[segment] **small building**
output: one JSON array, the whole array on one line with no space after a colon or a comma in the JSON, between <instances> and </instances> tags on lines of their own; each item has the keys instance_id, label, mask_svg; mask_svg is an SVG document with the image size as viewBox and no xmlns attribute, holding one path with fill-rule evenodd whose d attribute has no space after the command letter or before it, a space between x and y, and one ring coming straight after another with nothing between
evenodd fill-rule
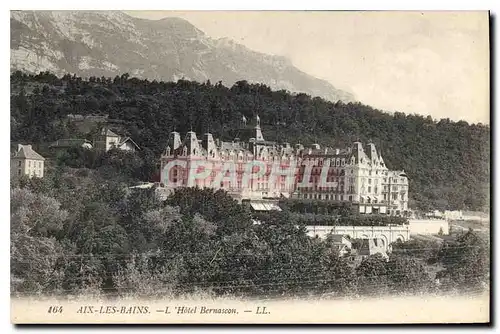
<instances>
[{"instance_id":1,"label":"small building","mask_svg":"<svg viewBox=\"0 0 500 334\"><path fill-rule=\"evenodd\" d=\"M363 258L376 254L381 254L384 258L388 258L387 257L388 246L384 243L382 239L376 238L370 238L366 239L357 239L360 241L358 246L356 249L357 255Z\"/></svg>"},{"instance_id":2,"label":"small building","mask_svg":"<svg viewBox=\"0 0 500 334\"><path fill-rule=\"evenodd\" d=\"M140 149L138 145L129 137L122 137L107 128L103 128L97 136L94 141L94 147L99 150L108 151L111 149L116 148L123 150L131 151L135 151Z\"/></svg>"},{"instance_id":3,"label":"small building","mask_svg":"<svg viewBox=\"0 0 500 334\"><path fill-rule=\"evenodd\" d=\"M29 178L34 177L42 178L44 175L44 164L45 158L33 150L32 145L26 145L18 144L17 150L11 158L11 175L16 178L18 178L24 175L28 176Z\"/></svg>"},{"instance_id":4,"label":"small building","mask_svg":"<svg viewBox=\"0 0 500 334\"><path fill-rule=\"evenodd\" d=\"M460 210L445 210L444 213L444 218L448 220L462 220L462 211Z\"/></svg>"},{"instance_id":5,"label":"small building","mask_svg":"<svg viewBox=\"0 0 500 334\"><path fill-rule=\"evenodd\" d=\"M337 248L341 257L351 253L352 245L352 243L349 237L345 235L336 234L332 234L327 237L327 240L331 241L333 245Z\"/></svg>"}]
</instances>

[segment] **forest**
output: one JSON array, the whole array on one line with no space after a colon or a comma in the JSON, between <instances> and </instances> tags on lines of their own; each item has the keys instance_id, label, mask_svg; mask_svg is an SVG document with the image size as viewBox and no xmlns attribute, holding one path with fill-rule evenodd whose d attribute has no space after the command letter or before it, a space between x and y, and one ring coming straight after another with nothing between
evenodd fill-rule
<instances>
[{"instance_id":1,"label":"forest","mask_svg":"<svg viewBox=\"0 0 500 334\"><path fill-rule=\"evenodd\" d=\"M11 142L30 143L43 154L43 146L60 138L86 138L89 133L81 133L66 115L106 115L121 127L122 134L130 136L141 148L141 157L146 167L142 181L151 180L157 172L158 157L165 148L169 132L175 130L184 134L191 129L199 133L210 131L216 137L231 140L230 130L237 128L243 115L248 119L258 112L266 139L282 142L309 144L314 143L342 148L357 140L364 142L371 140L378 146L389 169L404 169L410 181L410 207L423 210L436 209L464 209L490 211L490 126L481 124L469 124L464 121L455 122L448 119L435 120L428 116L411 115L401 112L387 113L359 103L331 102L304 94L293 94L287 91L274 91L264 85L240 81L229 87L208 81L203 83L182 80L171 82L140 80L125 74L114 78L92 77L86 79L69 75L59 77L47 72L32 76L18 71L11 74Z\"/></svg>"},{"instance_id":2,"label":"forest","mask_svg":"<svg viewBox=\"0 0 500 334\"><path fill-rule=\"evenodd\" d=\"M55 296L176 298L180 297L215 298L221 297L270 299L287 297L362 298L367 296L441 294L478 294L487 291L490 282L489 243L471 230L444 242L413 241L393 244L393 251L387 259L377 254L354 261L348 256L340 256L331 238L322 239L309 237L304 226L288 211L271 213L255 225L247 207L238 203L222 190L190 188L178 189L164 201L159 200L154 189L130 189L125 177L113 177L113 165L104 165L97 168L71 168L62 161L43 178L22 178L11 183L11 296Z\"/></svg>"}]
</instances>

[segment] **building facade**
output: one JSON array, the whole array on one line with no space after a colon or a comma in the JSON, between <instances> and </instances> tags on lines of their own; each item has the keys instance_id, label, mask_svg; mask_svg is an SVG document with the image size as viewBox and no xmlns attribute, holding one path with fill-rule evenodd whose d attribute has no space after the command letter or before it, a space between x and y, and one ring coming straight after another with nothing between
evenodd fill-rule
<instances>
[{"instance_id":1,"label":"building facade","mask_svg":"<svg viewBox=\"0 0 500 334\"><path fill-rule=\"evenodd\" d=\"M346 149L322 148L316 143L310 148L302 148L299 153L300 161L297 177L298 182L305 186L297 187L292 196L296 198L349 202L358 205L360 213L366 213L403 215L408 212L408 180L404 171L390 171L373 143L369 143L365 150L360 142L354 142L352 147ZM309 175L309 180L304 179Z\"/></svg>"},{"instance_id":2,"label":"building facade","mask_svg":"<svg viewBox=\"0 0 500 334\"><path fill-rule=\"evenodd\" d=\"M188 132L182 141L178 132L172 132L165 151L161 158L161 184L166 187L177 187L196 186L203 188L223 189L227 191L238 200L251 199L278 198L282 196L288 196L294 189L296 155L293 149L287 144L279 145L274 142L266 141L262 134L258 115L252 124L246 127L246 119L242 121L244 127L235 131L237 137L232 141L226 141L214 140L212 134L206 132L200 140L193 131ZM278 168L277 166L289 174L273 177L273 168ZM247 177L251 174L256 177Z\"/></svg>"},{"instance_id":3,"label":"building facade","mask_svg":"<svg viewBox=\"0 0 500 334\"><path fill-rule=\"evenodd\" d=\"M18 144L17 150L11 158L11 174L14 178L18 178L24 175L30 178L34 177L43 178L44 174L44 164L45 158L33 150L31 145L24 145Z\"/></svg>"},{"instance_id":4,"label":"building facade","mask_svg":"<svg viewBox=\"0 0 500 334\"><path fill-rule=\"evenodd\" d=\"M374 213L398 215L405 215L408 211L408 180L404 171L392 171L388 169L382 157L373 143L369 143L365 150L360 142L355 142L352 147L341 149L322 147L316 143L309 148L297 143L294 147L287 143L280 144L264 140L258 114L249 125L243 116L241 129L233 131L234 140L230 141L213 140L212 134L206 132L200 140L192 130L182 140L179 133L172 132L161 160L161 185L170 188L194 186L226 190L237 199L268 199L280 197L354 203L358 207L360 213Z\"/></svg>"}]
</instances>

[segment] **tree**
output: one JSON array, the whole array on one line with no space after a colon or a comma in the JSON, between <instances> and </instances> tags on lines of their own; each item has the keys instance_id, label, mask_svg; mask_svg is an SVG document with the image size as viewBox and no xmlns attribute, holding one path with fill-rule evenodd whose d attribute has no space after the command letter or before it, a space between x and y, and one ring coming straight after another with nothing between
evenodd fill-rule
<instances>
[{"instance_id":1,"label":"tree","mask_svg":"<svg viewBox=\"0 0 500 334\"><path fill-rule=\"evenodd\" d=\"M438 257L445 269L437 274L437 278L440 280L441 288L445 290L453 290L464 291L473 293L481 290L489 286L489 274L490 270L489 261L489 246L487 242L474 232L469 230L466 234L460 236L453 242L449 242L444 245Z\"/></svg>"},{"instance_id":2,"label":"tree","mask_svg":"<svg viewBox=\"0 0 500 334\"><path fill-rule=\"evenodd\" d=\"M387 263L387 272L389 283L389 288L392 293L401 294L428 293L434 290L434 284L422 263L413 258L395 255L391 255L389 260Z\"/></svg>"},{"instance_id":3,"label":"tree","mask_svg":"<svg viewBox=\"0 0 500 334\"><path fill-rule=\"evenodd\" d=\"M18 189L11 190L11 277L12 281L11 290L15 293L23 293L38 294L42 293L47 289L53 289L57 288L56 282L61 273L56 270L56 264L59 257L62 253L62 248L53 235L60 230L67 217L67 212L60 209L60 204L54 199L41 194L36 194L26 189Z\"/></svg>"},{"instance_id":4,"label":"tree","mask_svg":"<svg viewBox=\"0 0 500 334\"><path fill-rule=\"evenodd\" d=\"M249 211L244 207L238 204L227 192L220 190L192 188L175 189L175 191L167 200L168 205L179 207L182 214L192 216L197 213L201 215L207 220L217 225L217 234L222 235L231 234L237 232L242 232L250 227L252 223Z\"/></svg>"},{"instance_id":5,"label":"tree","mask_svg":"<svg viewBox=\"0 0 500 334\"><path fill-rule=\"evenodd\" d=\"M356 269L356 273L358 280L358 288L360 293L364 295L376 295L378 294L383 295L389 293L389 283L387 259L383 257L379 252L364 259Z\"/></svg>"}]
</instances>

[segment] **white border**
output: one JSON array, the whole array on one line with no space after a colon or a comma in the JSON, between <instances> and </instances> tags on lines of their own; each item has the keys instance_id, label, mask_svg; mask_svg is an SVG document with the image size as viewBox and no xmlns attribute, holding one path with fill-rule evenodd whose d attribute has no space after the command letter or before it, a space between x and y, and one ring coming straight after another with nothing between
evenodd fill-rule
<instances>
[{"instance_id":1,"label":"white border","mask_svg":"<svg viewBox=\"0 0 500 334\"><path fill-rule=\"evenodd\" d=\"M3 73L2 101L4 105L0 132L2 136L0 155L7 157L10 150L10 109L9 105L10 97L10 88L9 83L10 67L6 67L10 59L10 17L9 10L20 9L73 9L102 10L106 9L137 10L152 10L156 9L169 10L492 10L493 15L499 12L498 8L500 1L496 0L471 1L459 0L452 1L432 0L409 1L385 0L374 1L368 0L344 0L340 1L316 0L300 1L302 2L258 0L240 2L227 0L198 1L190 0L175 2L162 2L147 0L138 1L124 0L117 2L107 2L92 0L77 3L59 0L48 3L30 0L21 2L1 3L7 7L2 13L1 30L2 45L6 48L2 54L4 67L1 68ZM9 248L10 222L9 211L9 191L10 173L8 161L2 167L1 202L1 211L4 217L2 226L4 230L0 235L2 239L0 243L2 255L2 268L1 285L3 294L2 313L2 329L12 332L17 329L10 325L9 269L10 257ZM122 332L123 328L113 328L106 330L102 328L93 328L92 332L100 333L109 332ZM166 328L170 332L184 332L188 328ZM417 332L427 333L432 332L429 328L416 329ZM356 328L360 330L385 331L385 328L370 329L366 328ZM349 332L344 328L331 328L337 332ZM493 147L497 145L499 136L495 133ZM132 328L133 332L141 332L147 330L142 328ZM217 332L223 328L202 329L202 330ZM272 331L288 331L292 328L277 328ZM500 200L495 196L495 207L499 207ZM499 121L497 117L492 125L496 129ZM66 332L73 328L60 328L59 331ZM498 35L494 34L495 44L498 46ZM499 166L498 154L495 158L495 165ZM498 249L496 249L494 258L498 258ZM53 328L40 329L52 332ZM498 86L493 93L498 96ZM444 330L455 331L457 327ZM499 228L497 227L494 237L497 236ZM261 330L270 331L271 327ZM225 330L234 330L234 328L225 328ZM309 330L302 327L300 330ZM496 272L491 274L496 277ZM253 330L256 328L247 328Z\"/></svg>"}]
</instances>

